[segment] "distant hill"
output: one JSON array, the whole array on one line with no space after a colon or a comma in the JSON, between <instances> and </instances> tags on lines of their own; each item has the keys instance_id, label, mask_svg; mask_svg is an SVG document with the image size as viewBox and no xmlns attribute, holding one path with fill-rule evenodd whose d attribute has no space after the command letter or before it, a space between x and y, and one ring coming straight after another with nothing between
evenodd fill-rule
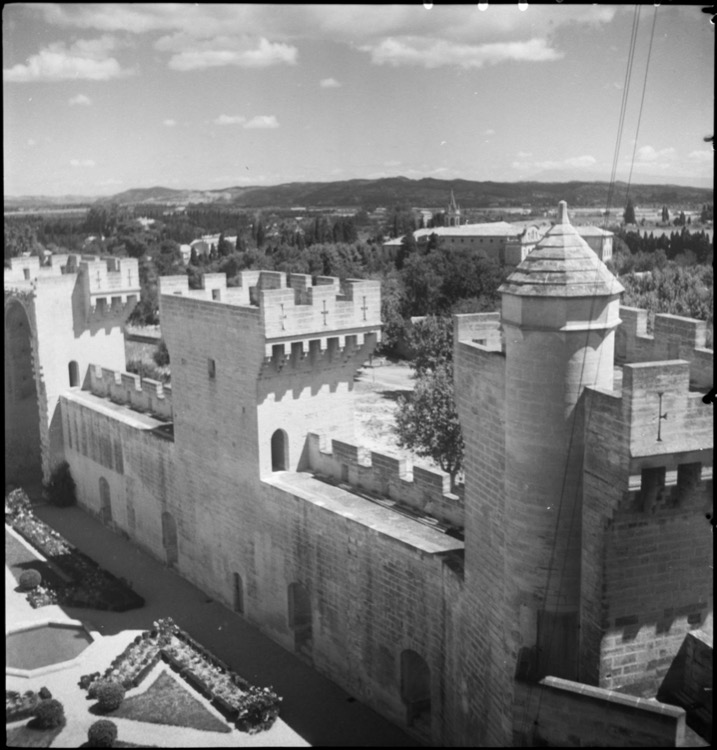
<instances>
[{"instance_id":1,"label":"distant hill","mask_svg":"<svg viewBox=\"0 0 717 750\"><path fill-rule=\"evenodd\" d=\"M609 183L596 181L549 182L507 182L424 179L412 180L402 176L372 180L362 179L333 182L296 182L273 186L228 187L216 190L178 190L159 186L128 190L106 198L81 198L76 196L48 199L47 205L74 203L115 202L123 204L165 204L218 203L240 208L339 207L362 207L370 210L381 206L391 208L397 205L432 208L446 206L452 189L460 206L467 208L482 208L516 206L554 207L559 200L566 200L569 206L599 207L607 204ZM713 189L672 185L632 185L629 191L635 205L699 205L713 202ZM622 208L626 201L626 183L614 184L610 203L613 208ZM41 198L5 198L5 206L37 204Z\"/></svg>"}]
</instances>

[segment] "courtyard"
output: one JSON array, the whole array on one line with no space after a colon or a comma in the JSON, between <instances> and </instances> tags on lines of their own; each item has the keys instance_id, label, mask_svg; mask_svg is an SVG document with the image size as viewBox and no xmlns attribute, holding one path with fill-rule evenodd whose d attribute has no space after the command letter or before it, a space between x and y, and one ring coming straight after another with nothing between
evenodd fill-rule
<instances>
[{"instance_id":1,"label":"courtyard","mask_svg":"<svg viewBox=\"0 0 717 750\"><path fill-rule=\"evenodd\" d=\"M118 747L242 747L332 745L417 746L412 739L249 625L243 618L212 599L167 568L75 507L62 509L39 504L34 513L109 572L128 581L144 599L146 606L121 613L55 605L32 608L6 564L6 633L51 624L56 658L48 659L40 629L38 655L25 664L28 669L6 666L6 690L20 693L45 687L64 706L66 722L61 730L39 735L26 728L27 718L7 724L8 744L18 746L80 747L87 741L87 730L99 718L110 718L118 727ZM129 690L119 711L99 717L79 684L81 676L104 670L139 634L152 628L154 622L169 616L185 631L254 686L271 686L283 698L279 717L270 729L253 735L238 730L221 715L205 696L192 689L160 660L138 687ZM77 639L57 640L59 631L69 632L71 624L80 622L91 638L82 637L83 649L78 648ZM15 541L35 553L13 530L8 532ZM33 659L61 662L39 666ZM150 695L152 710L146 710ZM182 721L196 726L181 726Z\"/></svg>"}]
</instances>

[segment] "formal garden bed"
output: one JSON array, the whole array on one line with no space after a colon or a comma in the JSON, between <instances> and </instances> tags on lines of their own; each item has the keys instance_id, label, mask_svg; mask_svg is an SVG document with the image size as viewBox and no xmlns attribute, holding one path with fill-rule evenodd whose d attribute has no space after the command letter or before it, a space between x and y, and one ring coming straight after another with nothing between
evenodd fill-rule
<instances>
[{"instance_id":1,"label":"formal garden bed","mask_svg":"<svg viewBox=\"0 0 717 750\"><path fill-rule=\"evenodd\" d=\"M15 489L7 495L5 501L5 522L47 559L58 575L53 578L43 580L44 585L36 588L28 594L28 599L33 607L56 603L61 605L122 612L144 606L144 600L124 582L101 568L90 558L79 551L57 532L35 516L28 497L22 489Z\"/></svg>"},{"instance_id":2,"label":"formal garden bed","mask_svg":"<svg viewBox=\"0 0 717 750\"><path fill-rule=\"evenodd\" d=\"M261 688L251 685L175 625L170 617L154 623L153 630L143 632L116 658L102 675L98 672L82 676L79 683L81 688L88 691L88 698L96 698L102 685L109 682L116 683L126 689L139 685L161 657L164 661L192 687L209 700L216 709L239 729L252 734L269 729L278 717L281 698L270 688Z\"/></svg>"}]
</instances>

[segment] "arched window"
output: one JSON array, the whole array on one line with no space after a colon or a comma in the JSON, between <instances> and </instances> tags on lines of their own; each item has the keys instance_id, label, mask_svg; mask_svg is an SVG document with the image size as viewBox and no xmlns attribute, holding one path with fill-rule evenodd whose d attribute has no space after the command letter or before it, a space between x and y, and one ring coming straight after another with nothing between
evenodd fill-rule
<instances>
[{"instance_id":1,"label":"arched window","mask_svg":"<svg viewBox=\"0 0 717 750\"><path fill-rule=\"evenodd\" d=\"M239 573L235 572L233 575L233 607L235 612L242 613L244 612L243 592L243 582Z\"/></svg>"},{"instance_id":2,"label":"arched window","mask_svg":"<svg viewBox=\"0 0 717 750\"><path fill-rule=\"evenodd\" d=\"M289 627L294 633L294 645L297 652L309 650L312 643L312 615L310 598L307 590L301 583L295 582L288 586L288 615Z\"/></svg>"},{"instance_id":3,"label":"arched window","mask_svg":"<svg viewBox=\"0 0 717 750\"><path fill-rule=\"evenodd\" d=\"M284 471L288 469L288 437L286 431L279 429L273 433L271 440L272 471Z\"/></svg>"},{"instance_id":4,"label":"arched window","mask_svg":"<svg viewBox=\"0 0 717 750\"><path fill-rule=\"evenodd\" d=\"M168 512L163 512L161 517L162 533L162 541L166 556L166 561L168 566L174 566L178 560L178 546L176 522L172 515Z\"/></svg>"},{"instance_id":5,"label":"arched window","mask_svg":"<svg viewBox=\"0 0 717 750\"><path fill-rule=\"evenodd\" d=\"M407 724L430 732L431 693L430 686L430 670L424 659L413 650L404 650L401 655L401 697L406 707L407 713Z\"/></svg>"},{"instance_id":6,"label":"arched window","mask_svg":"<svg viewBox=\"0 0 717 750\"><path fill-rule=\"evenodd\" d=\"M77 387L79 384L79 369L77 361L74 360L69 362L68 368L69 372L69 381L70 387Z\"/></svg>"},{"instance_id":7,"label":"arched window","mask_svg":"<svg viewBox=\"0 0 717 750\"><path fill-rule=\"evenodd\" d=\"M112 514L110 490L107 480L102 476L99 481L100 505L100 518L103 524L110 524L112 521Z\"/></svg>"}]
</instances>

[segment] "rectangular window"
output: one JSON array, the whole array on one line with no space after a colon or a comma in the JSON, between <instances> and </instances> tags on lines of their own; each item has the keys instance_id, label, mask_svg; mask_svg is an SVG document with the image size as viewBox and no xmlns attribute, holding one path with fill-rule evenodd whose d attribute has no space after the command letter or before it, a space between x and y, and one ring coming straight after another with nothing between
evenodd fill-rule
<instances>
[{"instance_id":1,"label":"rectangular window","mask_svg":"<svg viewBox=\"0 0 717 750\"><path fill-rule=\"evenodd\" d=\"M216 375L216 364L214 359L210 358L208 360L208 375L210 379L215 379Z\"/></svg>"},{"instance_id":2,"label":"rectangular window","mask_svg":"<svg viewBox=\"0 0 717 750\"><path fill-rule=\"evenodd\" d=\"M216 301L220 301L221 299L221 290L219 289L213 289L212 292L212 299Z\"/></svg>"}]
</instances>

